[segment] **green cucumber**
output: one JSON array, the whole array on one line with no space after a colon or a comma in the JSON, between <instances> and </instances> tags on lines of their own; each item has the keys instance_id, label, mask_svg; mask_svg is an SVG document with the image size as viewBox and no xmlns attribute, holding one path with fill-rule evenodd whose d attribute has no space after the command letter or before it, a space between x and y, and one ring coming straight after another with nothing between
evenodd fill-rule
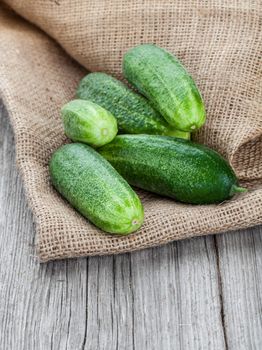
<instances>
[{"instance_id":1,"label":"green cucumber","mask_svg":"<svg viewBox=\"0 0 262 350\"><path fill-rule=\"evenodd\" d=\"M203 101L199 91L194 81L176 57L162 48L149 44L144 44L129 50L124 56L123 67L123 72L126 79L143 95L149 99L155 109L159 111L166 121L176 129L191 132L201 127L205 121L205 110Z\"/></svg>"},{"instance_id":2,"label":"green cucumber","mask_svg":"<svg viewBox=\"0 0 262 350\"><path fill-rule=\"evenodd\" d=\"M229 198L237 192L244 190L238 187L236 175L226 160L216 152L202 145L185 140L164 136L142 135L119 135L112 142L98 149L99 153L112 164L115 168L130 184L149 191L176 199L182 202L196 204L204 204L221 202Z\"/></svg>"},{"instance_id":3,"label":"green cucumber","mask_svg":"<svg viewBox=\"0 0 262 350\"><path fill-rule=\"evenodd\" d=\"M171 127L159 113L154 110L146 99L142 96L129 89L126 85L114 78L104 73L96 72L88 75L82 79L78 87L76 94L78 98L90 100L111 112L117 120L118 124L119 133L142 134L155 134L173 136L189 139L191 135L187 132L180 132Z\"/></svg>"},{"instance_id":4,"label":"green cucumber","mask_svg":"<svg viewBox=\"0 0 262 350\"><path fill-rule=\"evenodd\" d=\"M93 146L94 147L98 147L106 144L113 140L117 133L117 122L113 115L102 107L90 101L78 100L71 101L63 106L61 110L65 133L71 140L76 141L83 142Z\"/></svg>"},{"instance_id":5,"label":"green cucumber","mask_svg":"<svg viewBox=\"0 0 262 350\"><path fill-rule=\"evenodd\" d=\"M128 184L106 160L102 157L97 152L87 145L79 143L73 143L62 146L52 155L49 166L52 183L59 193L77 210L94 224L106 232L118 234L128 234L135 231L140 228L143 222L143 207L137 195Z\"/></svg>"}]
</instances>

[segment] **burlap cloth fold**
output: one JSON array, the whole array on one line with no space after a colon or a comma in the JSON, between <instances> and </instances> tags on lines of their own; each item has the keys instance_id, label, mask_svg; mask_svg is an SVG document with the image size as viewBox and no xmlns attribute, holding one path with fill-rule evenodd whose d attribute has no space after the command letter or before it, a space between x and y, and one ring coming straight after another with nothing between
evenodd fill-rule
<instances>
[{"instance_id":1,"label":"burlap cloth fold","mask_svg":"<svg viewBox=\"0 0 262 350\"><path fill-rule=\"evenodd\" d=\"M201 1L189 0L141 0L123 1L119 0L85 1L75 0L33 1L7 0L7 4L28 21L16 15L4 6L0 13L0 94L9 112L15 135L18 166L22 175L27 195L35 217L37 233L37 251L41 261L78 256L126 252L165 243L173 240L251 226L262 222L262 170L261 61L261 15L260 0ZM144 192L139 192L145 208L145 224L140 231L127 237L120 237L104 234L76 212L59 196L51 186L48 173L48 162L53 151L66 141L63 131L59 112L61 105L73 97L77 83L86 72L76 61L89 70L107 72L120 77L122 54L130 47L143 42L155 43L168 49L179 57L195 79L203 95L207 109L207 123L195 137L198 141L208 145L224 154L231 163L242 183L248 184L250 191L220 205L198 206L185 205ZM66 53L56 42L66 49Z\"/></svg>"}]
</instances>

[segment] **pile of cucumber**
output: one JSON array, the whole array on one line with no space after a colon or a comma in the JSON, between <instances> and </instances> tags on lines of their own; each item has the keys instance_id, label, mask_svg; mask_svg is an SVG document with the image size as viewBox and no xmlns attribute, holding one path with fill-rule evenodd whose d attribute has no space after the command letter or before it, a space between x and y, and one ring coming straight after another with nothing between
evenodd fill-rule
<instances>
[{"instance_id":1,"label":"pile of cucumber","mask_svg":"<svg viewBox=\"0 0 262 350\"><path fill-rule=\"evenodd\" d=\"M131 49L124 55L123 66L123 75L135 89L137 93L118 80L104 73L91 73L82 79L76 93L78 99L69 102L61 110L65 133L74 143L64 145L54 152L51 158L49 167L52 183L61 195L76 209L98 227L107 232L114 234L129 234L139 229L143 223L144 213L140 199L130 185L186 203L195 204L204 204L219 203L232 197L235 193L247 191L239 186L235 173L227 161L216 152L204 146L190 141L190 133L200 128L205 123L205 110L203 100L195 83L177 58L162 48L149 44L144 44Z\"/></svg>"}]
</instances>

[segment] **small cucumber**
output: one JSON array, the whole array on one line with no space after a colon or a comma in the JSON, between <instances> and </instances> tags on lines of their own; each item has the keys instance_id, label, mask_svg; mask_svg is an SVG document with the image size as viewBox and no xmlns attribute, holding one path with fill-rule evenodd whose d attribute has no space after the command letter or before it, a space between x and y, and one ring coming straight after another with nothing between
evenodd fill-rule
<instances>
[{"instance_id":1,"label":"small cucumber","mask_svg":"<svg viewBox=\"0 0 262 350\"><path fill-rule=\"evenodd\" d=\"M65 133L72 140L86 143L94 147L98 147L106 144L113 140L117 133L117 122L113 115L102 107L90 101L78 100L69 101L61 110Z\"/></svg>"},{"instance_id":2,"label":"small cucumber","mask_svg":"<svg viewBox=\"0 0 262 350\"><path fill-rule=\"evenodd\" d=\"M142 135L119 135L112 142L104 146L98 150L100 154L108 160L115 168L130 184L155 193L177 199L182 202L196 204L204 204L221 202L231 197L235 192L246 191L237 185L237 178L227 161L216 152L202 145L181 139L164 136Z\"/></svg>"},{"instance_id":3,"label":"small cucumber","mask_svg":"<svg viewBox=\"0 0 262 350\"><path fill-rule=\"evenodd\" d=\"M138 91L149 99L155 109L159 111L166 121L176 129L191 132L201 127L205 121L205 110L203 101L199 91L191 76L188 73L176 57L162 48L149 44L144 44L129 50L124 56L123 67L123 72L125 77Z\"/></svg>"},{"instance_id":4,"label":"small cucumber","mask_svg":"<svg viewBox=\"0 0 262 350\"><path fill-rule=\"evenodd\" d=\"M61 195L66 198L68 202L84 216L98 227L107 232L118 234L128 234L139 229L143 222L143 207L137 195L128 184L106 160L102 157L97 152L87 145L79 143L71 143L63 146L53 153L49 166L52 183Z\"/></svg>"},{"instance_id":5,"label":"small cucumber","mask_svg":"<svg viewBox=\"0 0 262 350\"><path fill-rule=\"evenodd\" d=\"M119 132L121 133L140 134L155 134L173 136L189 139L191 135L187 132L180 132L171 127L159 113L155 111L146 99L142 96L129 89L126 85L114 78L104 73L96 72L89 74L81 80L76 93L78 98L90 100L111 112L117 120Z\"/></svg>"}]
</instances>

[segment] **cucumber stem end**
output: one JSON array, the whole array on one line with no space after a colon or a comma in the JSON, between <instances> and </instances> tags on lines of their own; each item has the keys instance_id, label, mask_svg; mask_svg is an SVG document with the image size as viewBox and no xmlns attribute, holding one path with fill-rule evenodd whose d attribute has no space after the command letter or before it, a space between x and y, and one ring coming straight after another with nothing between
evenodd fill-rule
<instances>
[{"instance_id":1,"label":"cucumber stem end","mask_svg":"<svg viewBox=\"0 0 262 350\"><path fill-rule=\"evenodd\" d=\"M230 191L230 195L233 195L237 193L244 193L248 191L246 188L241 187L234 185L233 184Z\"/></svg>"}]
</instances>

